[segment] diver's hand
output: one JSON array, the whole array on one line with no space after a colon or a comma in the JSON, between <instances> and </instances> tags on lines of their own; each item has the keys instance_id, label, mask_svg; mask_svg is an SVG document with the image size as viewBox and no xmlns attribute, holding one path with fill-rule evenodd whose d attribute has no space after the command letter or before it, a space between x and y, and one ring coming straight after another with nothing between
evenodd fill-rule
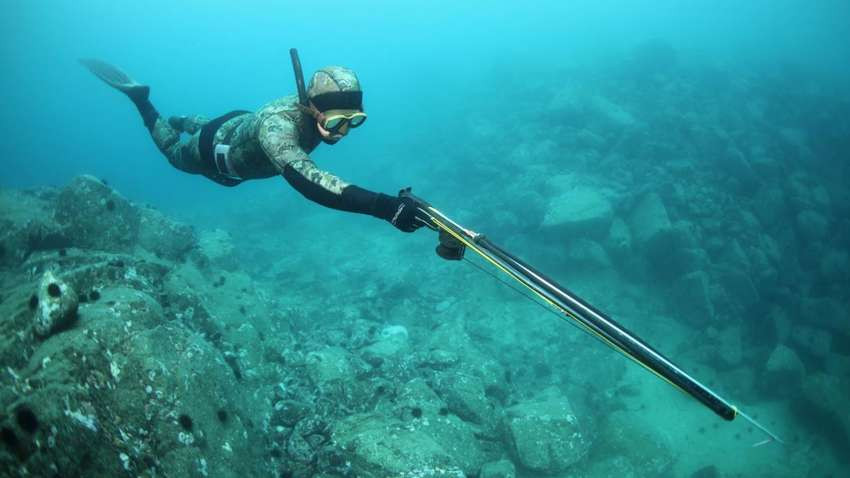
<instances>
[{"instance_id":1,"label":"diver's hand","mask_svg":"<svg viewBox=\"0 0 850 478\"><path fill-rule=\"evenodd\" d=\"M404 232L413 232L421 227L429 224L429 218L420 209L421 205L413 198L408 196L393 197L381 194L376 202L376 216L383 218L389 222L398 229Z\"/></svg>"},{"instance_id":2,"label":"diver's hand","mask_svg":"<svg viewBox=\"0 0 850 478\"><path fill-rule=\"evenodd\" d=\"M398 203L396 210L390 221L396 228L404 232L413 232L426 224L425 220L421 216L417 202L412 197L397 197Z\"/></svg>"}]
</instances>

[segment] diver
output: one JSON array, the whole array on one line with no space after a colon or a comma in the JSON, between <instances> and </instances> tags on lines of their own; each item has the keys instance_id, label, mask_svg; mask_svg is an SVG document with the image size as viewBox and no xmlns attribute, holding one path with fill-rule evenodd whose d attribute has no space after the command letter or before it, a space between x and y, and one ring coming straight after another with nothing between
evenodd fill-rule
<instances>
[{"instance_id":1,"label":"diver","mask_svg":"<svg viewBox=\"0 0 850 478\"><path fill-rule=\"evenodd\" d=\"M282 175L291 186L308 199L330 208L369 215L386 220L401 231L411 232L428 223L416 199L402 192L396 197L370 191L348 183L316 166L308 155L322 142L333 145L365 122L367 115L363 110L361 85L354 71L340 66L325 67L315 72L305 90L297 53L293 48L291 52L299 96L287 96L270 102L255 112L233 111L211 120L198 116L173 116L166 120L162 118L149 99L150 87L135 81L119 68L99 60L81 59L81 63L104 82L127 95L137 108L157 147L175 168L188 173L202 175L224 186L235 186L243 181ZM189 135L187 141L181 142L181 132Z\"/></svg>"}]
</instances>

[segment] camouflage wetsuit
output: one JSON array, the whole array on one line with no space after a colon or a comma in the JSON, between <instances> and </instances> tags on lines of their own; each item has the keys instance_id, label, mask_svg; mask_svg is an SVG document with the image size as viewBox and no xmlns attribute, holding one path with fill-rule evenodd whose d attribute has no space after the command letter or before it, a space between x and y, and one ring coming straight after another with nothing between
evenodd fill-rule
<instances>
[{"instance_id":1,"label":"camouflage wetsuit","mask_svg":"<svg viewBox=\"0 0 850 478\"><path fill-rule=\"evenodd\" d=\"M287 165L318 185L338 195L347 184L336 177L318 169L308 155L321 141L314 119L297 108L297 96L287 96L268 103L255 112L240 114L226 121L218 127L213 139L213 147L222 144L229 144L228 165L232 170L219 171L214 161L202 157L199 147L200 129L209 121L202 117L190 117L184 123L184 132L192 134L186 142L180 143L180 132L160 117L151 133L156 144L172 165L183 171L213 177L228 173L243 180L267 178L283 174Z\"/></svg>"},{"instance_id":2,"label":"camouflage wetsuit","mask_svg":"<svg viewBox=\"0 0 850 478\"><path fill-rule=\"evenodd\" d=\"M333 175L318 168L308 155L322 141L314 118L298 110L296 96L287 96L269 103L253 113L239 114L221 124L212 137L212 147L222 144L229 144L228 161L223 167L201 153L200 144L204 126L208 126L211 122L201 117L190 117L184 121L181 130L176 129L162 117L157 117L150 131L154 141L173 166L185 172L203 175L219 183L232 186L244 180L265 178L281 175L297 190L309 199L332 208L368 214L387 219L392 217L396 202L388 200L388 196L371 192L345 182ZM180 132L192 134L186 142L180 142Z\"/></svg>"}]
</instances>

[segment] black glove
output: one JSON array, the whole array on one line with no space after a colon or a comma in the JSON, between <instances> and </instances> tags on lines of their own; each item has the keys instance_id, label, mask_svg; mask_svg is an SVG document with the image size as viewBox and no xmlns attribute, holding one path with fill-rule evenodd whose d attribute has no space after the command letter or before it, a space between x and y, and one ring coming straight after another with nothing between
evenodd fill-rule
<instances>
[{"instance_id":1,"label":"black glove","mask_svg":"<svg viewBox=\"0 0 850 478\"><path fill-rule=\"evenodd\" d=\"M420 210L420 204L410 196L393 197L383 194L379 194L376 200L374 216L387 220L398 229L404 232L412 232L429 223L428 216Z\"/></svg>"}]
</instances>

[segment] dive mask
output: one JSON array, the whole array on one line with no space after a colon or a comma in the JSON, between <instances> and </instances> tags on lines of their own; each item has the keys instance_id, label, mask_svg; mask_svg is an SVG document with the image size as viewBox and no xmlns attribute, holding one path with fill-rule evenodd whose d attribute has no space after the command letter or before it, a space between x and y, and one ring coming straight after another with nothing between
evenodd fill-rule
<instances>
[{"instance_id":1,"label":"dive mask","mask_svg":"<svg viewBox=\"0 0 850 478\"><path fill-rule=\"evenodd\" d=\"M318 119L324 129L332 133L336 133L347 124L351 128L355 128L361 125L365 122L367 115L361 111L341 110L330 110L320 113Z\"/></svg>"}]
</instances>

